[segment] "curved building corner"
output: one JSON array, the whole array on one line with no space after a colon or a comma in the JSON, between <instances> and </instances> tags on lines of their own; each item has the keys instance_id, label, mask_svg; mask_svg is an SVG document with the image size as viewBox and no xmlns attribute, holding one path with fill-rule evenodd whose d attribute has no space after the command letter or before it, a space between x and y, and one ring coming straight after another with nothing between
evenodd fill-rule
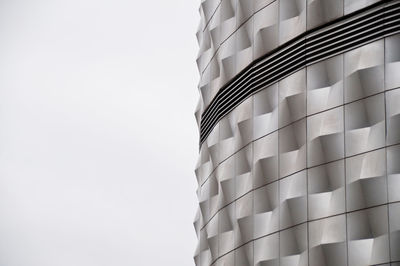
<instances>
[{"instance_id":1,"label":"curved building corner","mask_svg":"<svg viewBox=\"0 0 400 266\"><path fill-rule=\"evenodd\" d=\"M201 78L198 86L200 98L195 114L200 132L199 157L195 171L198 184L197 192L199 205L194 224L198 239L194 259L196 266L348 266L380 265L400 266L400 0L202 0L199 9L201 18L197 34L199 49L197 63Z\"/></svg>"}]
</instances>

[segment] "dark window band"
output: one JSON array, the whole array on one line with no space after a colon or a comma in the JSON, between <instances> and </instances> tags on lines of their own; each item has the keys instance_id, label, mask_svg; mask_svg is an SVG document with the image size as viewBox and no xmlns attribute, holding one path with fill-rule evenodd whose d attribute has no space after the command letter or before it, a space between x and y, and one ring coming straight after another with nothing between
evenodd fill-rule
<instances>
[{"instance_id":1,"label":"dark window band","mask_svg":"<svg viewBox=\"0 0 400 266\"><path fill-rule=\"evenodd\" d=\"M378 39L400 32L400 1L386 0L351 14L345 16L317 28L305 32L255 61L220 89L209 105L202 114L200 126L200 145L203 143L217 123L243 101L262 89L275 83L287 76L309 65L320 61L363 45Z\"/></svg>"}]
</instances>

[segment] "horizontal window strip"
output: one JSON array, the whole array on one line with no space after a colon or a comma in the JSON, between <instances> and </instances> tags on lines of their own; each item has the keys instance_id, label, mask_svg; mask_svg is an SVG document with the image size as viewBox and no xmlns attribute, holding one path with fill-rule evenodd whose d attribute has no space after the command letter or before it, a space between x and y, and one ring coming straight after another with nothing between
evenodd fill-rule
<instances>
[{"instance_id":1,"label":"horizontal window strip","mask_svg":"<svg viewBox=\"0 0 400 266\"><path fill-rule=\"evenodd\" d=\"M373 5L355 13L345 16L327 24L306 32L300 35L259 59L255 61L220 89L204 112L202 113L200 127L200 145L205 141L217 123L226 115L245 100L261 90L281 80L291 74L307 66L353 49L378 39L400 32L400 1L387 0L381 2L377 5Z\"/></svg>"}]
</instances>

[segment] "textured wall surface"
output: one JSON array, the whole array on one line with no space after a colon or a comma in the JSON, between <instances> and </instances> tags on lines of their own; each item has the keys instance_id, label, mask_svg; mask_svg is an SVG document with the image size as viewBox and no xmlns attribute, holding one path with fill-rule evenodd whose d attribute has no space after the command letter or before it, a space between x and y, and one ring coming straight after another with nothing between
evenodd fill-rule
<instances>
[{"instance_id":1,"label":"textured wall surface","mask_svg":"<svg viewBox=\"0 0 400 266\"><path fill-rule=\"evenodd\" d=\"M400 265L400 34L387 34L357 47L320 60L301 69L260 90L246 98L213 126L211 132L201 144L199 158L195 171L198 183L199 207L194 224L199 241L194 258L196 265L234 265L238 266L307 265L319 266L364 265ZM200 7L201 21L197 34L200 48L197 61L201 77L199 85L200 99L195 114L200 126L201 115L221 88L254 61L305 32L374 5L399 5L400 1L343 0L204 0ZM394 16L399 16L400 12L399 7L393 11Z\"/></svg>"}]
</instances>

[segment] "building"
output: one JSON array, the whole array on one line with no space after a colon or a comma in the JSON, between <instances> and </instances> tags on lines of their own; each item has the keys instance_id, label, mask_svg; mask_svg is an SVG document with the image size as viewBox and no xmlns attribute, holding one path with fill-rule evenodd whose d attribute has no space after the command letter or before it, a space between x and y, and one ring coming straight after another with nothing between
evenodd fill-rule
<instances>
[{"instance_id":1,"label":"building","mask_svg":"<svg viewBox=\"0 0 400 266\"><path fill-rule=\"evenodd\" d=\"M200 48L197 62L201 76L199 86L200 98L196 113L200 134L199 160L195 170L198 182L199 207L194 224L199 241L194 258L196 265L270 266L275 265L293 266L304 265L317 266L400 265L400 1L356 0L202 0L200 8L201 20L197 34Z\"/></svg>"}]
</instances>

